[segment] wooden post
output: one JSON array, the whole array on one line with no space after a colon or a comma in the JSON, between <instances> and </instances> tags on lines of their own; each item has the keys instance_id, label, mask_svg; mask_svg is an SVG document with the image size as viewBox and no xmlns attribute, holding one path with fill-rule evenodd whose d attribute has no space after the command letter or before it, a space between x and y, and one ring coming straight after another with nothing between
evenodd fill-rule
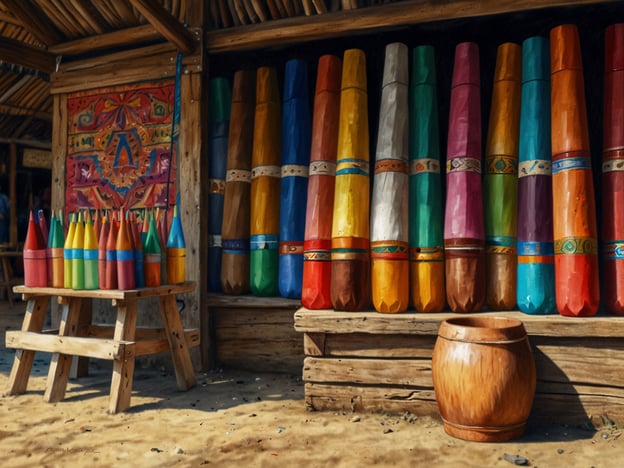
<instances>
[{"instance_id":1,"label":"wooden post","mask_svg":"<svg viewBox=\"0 0 624 468\"><path fill-rule=\"evenodd\" d=\"M109 413L113 414L126 410L130 405L135 361L134 355L130 357L122 356L118 359L114 360L109 406ZM117 308L117 317L113 339L116 341L134 341L135 336L137 313L137 300L134 298L127 301L114 301L114 304Z\"/></svg>"},{"instance_id":2,"label":"wooden post","mask_svg":"<svg viewBox=\"0 0 624 468\"><path fill-rule=\"evenodd\" d=\"M9 208L10 212L9 219L9 243L12 245L16 245L18 241L17 236L17 231L16 194L16 176L17 154L17 147L16 143L10 143L9 168L9 188L8 186L9 194Z\"/></svg>"}]
</instances>

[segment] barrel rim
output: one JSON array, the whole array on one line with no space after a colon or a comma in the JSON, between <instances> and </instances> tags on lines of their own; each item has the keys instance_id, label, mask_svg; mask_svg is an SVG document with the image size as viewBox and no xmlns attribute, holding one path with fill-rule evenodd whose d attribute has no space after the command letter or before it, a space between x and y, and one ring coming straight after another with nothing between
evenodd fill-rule
<instances>
[{"instance_id":1,"label":"barrel rim","mask_svg":"<svg viewBox=\"0 0 624 468\"><path fill-rule=\"evenodd\" d=\"M444 338L456 341L479 342L510 342L510 343L522 341L527 337L523 322L520 319L496 316L480 316L473 315L469 316L452 317L442 321L438 331L438 336Z\"/></svg>"}]
</instances>

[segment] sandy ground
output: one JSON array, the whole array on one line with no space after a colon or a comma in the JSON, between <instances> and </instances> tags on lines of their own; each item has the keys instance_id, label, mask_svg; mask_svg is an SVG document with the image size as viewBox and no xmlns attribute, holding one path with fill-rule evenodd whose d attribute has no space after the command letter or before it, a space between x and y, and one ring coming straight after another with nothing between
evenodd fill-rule
<instances>
[{"instance_id":1,"label":"sandy ground","mask_svg":"<svg viewBox=\"0 0 624 468\"><path fill-rule=\"evenodd\" d=\"M529 425L523 437L514 441L499 443L467 442L448 436L437 418L404 415L316 412L307 412L303 400L304 387L300 377L277 374L257 374L232 370L219 370L198 374L198 386L186 392L178 392L172 371L136 368L131 409L113 416L106 413L111 371L110 362L92 360L88 377L70 381L65 399L59 403L44 403L43 398L50 354L38 353L35 358L27 392L21 396L0 396L0 463L1 467L145 466L150 467L169 466L262 467L267 466L344 467L367 466L420 467L509 467L515 464L504 455L519 455L531 467L624 467L623 422L607 422L600 428L559 426L539 427ZM0 394L6 389L14 352L4 348L4 331L20 327L24 305L20 302L10 310L5 302L0 302Z\"/></svg>"}]
</instances>

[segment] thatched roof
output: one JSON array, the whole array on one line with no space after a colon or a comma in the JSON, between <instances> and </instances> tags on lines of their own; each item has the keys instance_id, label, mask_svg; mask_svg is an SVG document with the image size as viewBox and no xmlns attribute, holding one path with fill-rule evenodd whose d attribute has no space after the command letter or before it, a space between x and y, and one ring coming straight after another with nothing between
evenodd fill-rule
<instances>
[{"instance_id":1,"label":"thatched roof","mask_svg":"<svg viewBox=\"0 0 624 468\"><path fill-rule=\"evenodd\" d=\"M179 0L0 0L0 143L11 141L49 145L51 141L53 102L50 92L50 77L59 62L103 51L107 47L128 47L114 35L124 32L122 37L136 42L155 43L168 40L183 50L190 44L181 20L186 1Z\"/></svg>"}]
</instances>

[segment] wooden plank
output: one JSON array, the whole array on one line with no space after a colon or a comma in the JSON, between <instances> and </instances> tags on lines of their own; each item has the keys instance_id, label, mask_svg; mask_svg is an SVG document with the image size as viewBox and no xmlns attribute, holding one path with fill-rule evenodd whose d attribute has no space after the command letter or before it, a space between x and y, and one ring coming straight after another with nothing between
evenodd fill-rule
<instances>
[{"instance_id":1,"label":"wooden plank","mask_svg":"<svg viewBox=\"0 0 624 468\"><path fill-rule=\"evenodd\" d=\"M113 369L108 413L113 414L126 410L130 405L135 361L134 357L129 359L117 359L113 361ZM115 330L113 338L116 341L134 341L137 315L137 303L136 299L131 299L125 302L121 302L117 304L117 316Z\"/></svg>"},{"instance_id":2,"label":"wooden plank","mask_svg":"<svg viewBox=\"0 0 624 468\"><path fill-rule=\"evenodd\" d=\"M211 344L208 322L208 312L204 304L204 296L207 290L207 264L205 254L208 250L208 237L204 235L208 221L207 199L205 190L207 182L205 175L208 169L207 148L207 136L208 126L203 124L208 121L205 78L201 73L182 74L181 83L181 99L183 106L180 123L181 132L179 142L177 182L180 194L180 203L179 212L184 226L190 227L185 230L186 252L186 278L197 283L198 287L193 294L185 297L184 327L200 328L202 340L199 353L192 354L192 361L197 368L209 369L210 365L209 358Z\"/></svg>"},{"instance_id":3,"label":"wooden plank","mask_svg":"<svg viewBox=\"0 0 624 468\"><path fill-rule=\"evenodd\" d=\"M83 377L88 375L89 360L85 357L75 357L72 361L72 366L70 370L70 378L74 378ZM83 300L82 306L77 326L78 327L77 336L81 336L80 331L81 328L89 325L92 320L92 300Z\"/></svg>"},{"instance_id":4,"label":"wooden plank","mask_svg":"<svg viewBox=\"0 0 624 468\"><path fill-rule=\"evenodd\" d=\"M372 412L409 413L419 415L439 416L435 393L432 389L421 389L392 387L370 386L362 387L356 386L310 383L305 383L305 403L308 410L329 411Z\"/></svg>"},{"instance_id":5,"label":"wooden plank","mask_svg":"<svg viewBox=\"0 0 624 468\"><path fill-rule=\"evenodd\" d=\"M115 327L111 325L95 324L91 324L85 327L80 327L79 332L79 336L106 338L112 339ZM143 340L150 340L167 339L165 328L145 327L136 326L135 339L137 343ZM187 337L187 342L195 342L195 335L199 336L199 332L198 329L185 329L184 332Z\"/></svg>"},{"instance_id":6,"label":"wooden plank","mask_svg":"<svg viewBox=\"0 0 624 468\"><path fill-rule=\"evenodd\" d=\"M250 295L242 295L234 296L221 294L210 293L206 295L206 305L213 308L231 308L240 309L241 312L247 309L261 309L270 308L274 309L283 308L295 310L301 307L301 300L290 299L279 297L258 297Z\"/></svg>"},{"instance_id":7,"label":"wooden plank","mask_svg":"<svg viewBox=\"0 0 624 468\"><path fill-rule=\"evenodd\" d=\"M440 321L460 316L452 313L433 313L429 314L410 312L399 314L381 314L373 311L357 312L342 312L331 310L312 310L301 308L294 313L294 327L297 332L346 333L437 335ZM621 328L624 324L624 316L568 317L557 315L530 315L515 311L499 312L478 312L477 316L497 316L517 319L522 321L529 336L594 337L617 337L621 335Z\"/></svg>"},{"instance_id":8,"label":"wooden plank","mask_svg":"<svg viewBox=\"0 0 624 468\"><path fill-rule=\"evenodd\" d=\"M186 293L192 293L195 289L195 282L188 281L184 283L176 285L162 285L157 287L145 288L130 290L78 290L63 288L41 287L27 287L23 285L15 286L14 291L30 297L35 296L57 296L61 299L74 297L79 298L107 299L125 301L125 300L136 299L169 295L176 295Z\"/></svg>"},{"instance_id":9,"label":"wooden plank","mask_svg":"<svg viewBox=\"0 0 624 468\"><path fill-rule=\"evenodd\" d=\"M399 27L444 20L475 17L575 5L573 6L606 3L616 3L616 0L457 0L450 2L443 2L432 0L408 0L349 11L339 11L306 17L295 17L245 26L206 32L205 45L208 53L218 53L258 49L282 45L286 37L290 45L310 41L327 39L399 28Z\"/></svg>"},{"instance_id":10,"label":"wooden plank","mask_svg":"<svg viewBox=\"0 0 624 468\"><path fill-rule=\"evenodd\" d=\"M549 424L566 424L583 425L592 423L601 426L600 416L604 415L617 421L624 419L624 401L622 397L616 397L602 395L593 388L593 393L588 393L576 395L549 393L536 393L528 423Z\"/></svg>"},{"instance_id":11,"label":"wooden plank","mask_svg":"<svg viewBox=\"0 0 624 468\"><path fill-rule=\"evenodd\" d=\"M169 342L169 346L175 371L178 389L184 391L196 385L196 380L194 368L190 358L189 349L181 323L174 295L160 297L160 309Z\"/></svg>"},{"instance_id":12,"label":"wooden plank","mask_svg":"<svg viewBox=\"0 0 624 468\"><path fill-rule=\"evenodd\" d=\"M13 395L25 393L34 358L34 352L29 350L17 350L15 354L14 361L9 377L8 385L6 395ZM47 306L49 302L49 297L38 297L28 302L21 329L24 332L40 332L43 327Z\"/></svg>"},{"instance_id":13,"label":"wooden plank","mask_svg":"<svg viewBox=\"0 0 624 468\"><path fill-rule=\"evenodd\" d=\"M38 48L28 46L21 42L4 37L0 43L0 60L5 62L43 72L49 74L54 71L55 63L55 57L43 50Z\"/></svg>"},{"instance_id":14,"label":"wooden plank","mask_svg":"<svg viewBox=\"0 0 624 468\"><path fill-rule=\"evenodd\" d=\"M236 328L250 326L274 326L281 327L282 331L286 331L293 334L293 336L300 336L294 329L293 313L291 309L281 309L277 308L256 310L254 309L236 308L236 309L219 308L213 310L216 328Z\"/></svg>"},{"instance_id":15,"label":"wooden plank","mask_svg":"<svg viewBox=\"0 0 624 468\"><path fill-rule=\"evenodd\" d=\"M45 20L31 4L22 0L3 0L4 5L20 22L26 30L46 46L56 43L60 40L60 35L52 25L51 22Z\"/></svg>"},{"instance_id":16,"label":"wooden plank","mask_svg":"<svg viewBox=\"0 0 624 468\"><path fill-rule=\"evenodd\" d=\"M327 334L323 333L304 333L304 352L306 356L323 356L325 353L325 345Z\"/></svg>"},{"instance_id":17,"label":"wooden plank","mask_svg":"<svg viewBox=\"0 0 624 468\"><path fill-rule=\"evenodd\" d=\"M91 36L70 41L63 42L52 45L48 49L52 54L59 55L66 55L70 56L96 52L101 50L119 47L131 48L131 46L152 41L161 37L160 33L150 24L139 26Z\"/></svg>"},{"instance_id":18,"label":"wooden plank","mask_svg":"<svg viewBox=\"0 0 624 468\"><path fill-rule=\"evenodd\" d=\"M52 355L44 395L44 401L51 402L57 402L63 400L66 390L67 382L69 377L72 357L70 354L65 354L65 351L59 350ZM59 337L69 337L76 336L83 298L71 297L61 307L61 319L59 327ZM49 336L46 338L55 338Z\"/></svg>"},{"instance_id":19,"label":"wooden plank","mask_svg":"<svg viewBox=\"0 0 624 468\"><path fill-rule=\"evenodd\" d=\"M330 357L365 357L388 358L418 358L431 359L435 343L437 337L430 335L374 335L362 333L354 333L352 334L326 334L324 355Z\"/></svg>"},{"instance_id":20,"label":"wooden plank","mask_svg":"<svg viewBox=\"0 0 624 468\"><path fill-rule=\"evenodd\" d=\"M59 336L21 331L8 331L6 334L6 344L7 348L16 348L20 349L44 352L59 353L71 356L82 356L100 359L112 360L115 359L125 359L134 356L134 342L119 342L112 340L93 338L66 336Z\"/></svg>"},{"instance_id":21,"label":"wooden plank","mask_svg":"<svg viewBox=\"0 0 624 468\"><path fill-rule=\"evenodd\" d=\"M425 388L433 388L431 373L431 361L427 360L407 359L396 360L376 359L324 358L306 357L303 366L303 380L307 382L326 383L343 383L369 385L411 386Z\"/></svg>"}]
</instances>

